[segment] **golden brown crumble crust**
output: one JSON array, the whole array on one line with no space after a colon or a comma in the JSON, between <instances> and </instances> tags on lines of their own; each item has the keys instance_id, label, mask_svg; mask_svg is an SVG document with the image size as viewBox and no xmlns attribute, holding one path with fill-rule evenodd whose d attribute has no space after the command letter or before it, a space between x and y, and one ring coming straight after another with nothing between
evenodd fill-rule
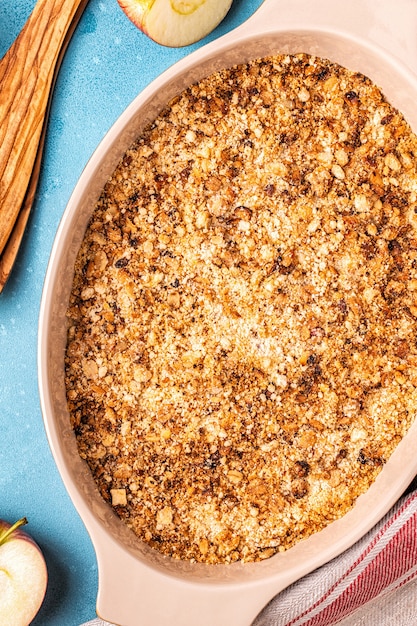
<instances>
[{"instance_id":1,"label":"golden brown crumble crust","mask_svg":"<svg viewBox=\"0 0 417 626\"><path fill-rule=\"evenodd\" d=\"M417 314L417 209L416 138L400 113L391 106L370 79L323 59L302 55L269 57L213 74L177 97L126 153L97 204L78 257L70 304L66 372L68 403L81 457L87 461L104 499L140 538L163 553L177 558L212 563L260 560L287 549L346 513L371 484L414 419L417 396L416 318Z\"/></svg>"}]
</instances>

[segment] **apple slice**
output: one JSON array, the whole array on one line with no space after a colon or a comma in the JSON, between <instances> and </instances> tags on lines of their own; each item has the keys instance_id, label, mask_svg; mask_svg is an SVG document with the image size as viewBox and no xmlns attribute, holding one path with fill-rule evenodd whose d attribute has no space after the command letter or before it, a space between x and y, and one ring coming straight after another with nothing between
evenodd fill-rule
<instances>
[{"instance_id":1,"label":"apple slice","mask_svg":"<svg viewBox=\"0 0 417 626\"><path fill-rule=\"evenodd\" d=\"M45 595L47 584L47 570L44 558L39 547L29 535L19 528L28 522L25 517L12 525L0 519L0 624L6 626L28 626L38 612Z\"/></svg>"},{"instance_id":2,"label":"apple slice","mask_svg":"<svg viewBox=\"0 0 417 626\"><path fill-rule=\"evenodd\" d=\"M232 4L232 0L118 0L119 5L133 23L154 41L162 45L170 47L180 47L192 44L209 34L224 18Z\"/></svg>"}]
</instances>

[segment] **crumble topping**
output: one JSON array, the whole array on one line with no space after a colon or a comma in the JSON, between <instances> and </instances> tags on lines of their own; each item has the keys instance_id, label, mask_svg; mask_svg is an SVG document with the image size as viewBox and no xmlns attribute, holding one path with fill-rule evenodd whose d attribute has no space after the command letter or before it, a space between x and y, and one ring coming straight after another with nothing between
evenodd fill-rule
<instances>
[{"instance_id":1,"label":"crumble topping","mask_svg":"<svg viewBox=\"0 0 417 626\"><path fill-rule=\"evenodd\" d=\"M417 402L417 235L417 139L402 116L368 78L324 59L301 54L269 57L215 73L180 94L129 149L106 186L95 209L78 256L68 312L69 325L66 358L66 383L69 409L81 457L86 460L104 499L144 542L174 558L212 563L261 560L288 548L345 514L373 481L413 421Z\"/></svg>"}]
</instances>

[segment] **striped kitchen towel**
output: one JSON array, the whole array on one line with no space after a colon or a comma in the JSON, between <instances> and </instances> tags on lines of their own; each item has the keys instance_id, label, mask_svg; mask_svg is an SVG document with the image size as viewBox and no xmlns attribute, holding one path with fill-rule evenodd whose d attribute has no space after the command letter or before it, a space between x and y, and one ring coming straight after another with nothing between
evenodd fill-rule
<instances>
[{"instance_id":1,"label":"striped kitchen towel","mask_svg":"<svg viewBox=\"0 0 417 626\"><path fill-rule=\"evenodd\" d=\"M265 608L254 622L254 626L417 626L417 489L414 483L414 491L409 490L380 522L359 541L338 557L298 581L277 595ZM96 619L82 626L107 626L106 622Z\"/></svg>"},{"instance_id":2,"label":"striped kitchen towel","mask_svg":"<svg viewBox=\"0 0 417 626\"><path fill-rule=\"evenodd\" d=\"M255 621L253 626L334 626L417 626L417 490L405 495L379 523L351 548L325 565L298 581L276 596L265 608Z\"/></svg>"}]
</instances>

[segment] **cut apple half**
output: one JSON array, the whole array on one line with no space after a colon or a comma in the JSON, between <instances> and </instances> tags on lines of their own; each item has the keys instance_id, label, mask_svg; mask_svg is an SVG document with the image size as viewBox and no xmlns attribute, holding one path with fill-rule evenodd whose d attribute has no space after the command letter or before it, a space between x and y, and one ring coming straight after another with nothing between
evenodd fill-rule
<instances>
[{"instance_id":1,"label":"cut apple half","mask_svg":"<svg viewBox=\"0 0 417 626\"><path fill-rule=\"evenodd\" d=\"M47 570L44 558L39 547L31 537L19 528L27 522L26 518L22 518L12 526L0 519L0 625L5 626L26 626L32 622L42 603L45 595L47 584Z\"/></svg>"},{"instance_id":2,"label":"cut apple half","mask_svg":"<svg viewBox=\"0 0 417 626\"><path fill-rule=\"evenodd\" d=\"M150 38L159 44L170 47L181 47L189 45L198 41L207 35L223 20L232 4L232 0L118 0L119 5L131 21Z\"/></svg>"}]
</instances>

